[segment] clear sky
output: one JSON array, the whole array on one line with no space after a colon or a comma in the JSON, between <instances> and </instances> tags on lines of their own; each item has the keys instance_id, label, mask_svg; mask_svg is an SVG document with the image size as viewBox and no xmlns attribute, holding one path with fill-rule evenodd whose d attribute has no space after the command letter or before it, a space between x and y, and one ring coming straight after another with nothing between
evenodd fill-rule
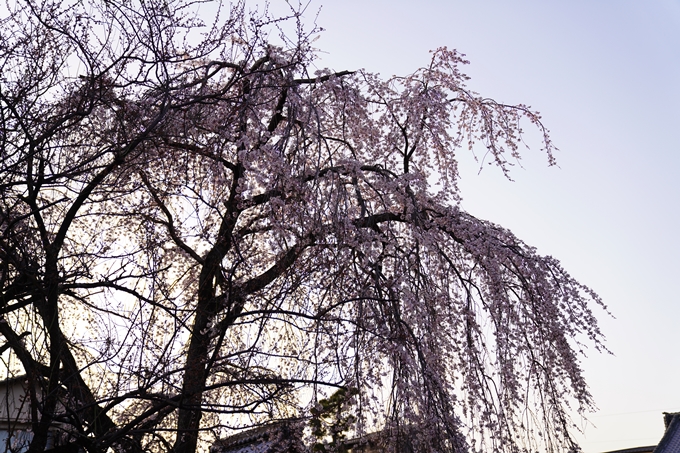
<instances>
[{"instance_id":1,"label":"clear sky","mask_svg":"<svg viewBox=\"0 0 680 453\"><path fill-rule=\"evenodd\" d=\"M448 45L468 55L469 88L507 103L527 103L541 112L557 147L559 168L549 166L537 148L527 152L521 166L514 167L512 183L491 166L478 174L478 164L463 155L462 206L474 215L499 223L545 254L558 258L573 276L595 289L604 299L616 319L599 314L613 356L590 353L583 365L599 408L580 440L586 453L656 444L663 433L662 411L680 411L680 363L678 325L680 318L680 233L680 0L439 0L314 0L307 11L311 19L322 4L317 23L327 29L316 43L325 53L322 64L338 70L363 68L386 75L407 73L428 62L430 49Z\"/></svg>"}]
</instances>

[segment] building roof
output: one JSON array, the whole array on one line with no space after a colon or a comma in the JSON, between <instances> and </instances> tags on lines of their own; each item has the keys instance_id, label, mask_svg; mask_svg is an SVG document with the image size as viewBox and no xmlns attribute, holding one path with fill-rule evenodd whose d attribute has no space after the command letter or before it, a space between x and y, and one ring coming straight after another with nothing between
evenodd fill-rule
<instances>
[{"instance_id":1,"label":"building roof","mask_svg":"<svg viewBox=\"0 0 680 453\"><path fill-rule=\"evenodd\" d=\"M653 453L656 447L657 446L653 445L651 446L647 446L631 448L606 452L607 453Z\"/></svg>"},{"instance_id":2,"label":"building roof","mask_svg":"<svg viewBox=\"0 0 680 453\"><path fill-rule=\"evenodd\" d=\"M648 446L631 448L605 452L608 453L680 453L680 413L664 413L664 422L666 430L658 445L654 446Z\"/></svg>"},{"instance_id":3,"label":"building roof","mask_svg":"<svg viewBox=\"0 0 680 453\"><path fill-rule=\"evenodd\" d=\"M294 426L287 422L279 422L250 429L217 441L211 447L211 453L253 453L294 452L298 451L297 444L301 439L301 434L296 430Z\"/></svg>"},{"instance_id":4,"label":"building roof","mask_svg":"<svg viewBox=\"0 0 680 453\"><path fill-rule=\"evenodd\" d=\"M666 426L666 430L661 440L654 451L654 453L676 453L680 452L680 413L664 413L664 421Z\"/></svg>"}]
</instances>

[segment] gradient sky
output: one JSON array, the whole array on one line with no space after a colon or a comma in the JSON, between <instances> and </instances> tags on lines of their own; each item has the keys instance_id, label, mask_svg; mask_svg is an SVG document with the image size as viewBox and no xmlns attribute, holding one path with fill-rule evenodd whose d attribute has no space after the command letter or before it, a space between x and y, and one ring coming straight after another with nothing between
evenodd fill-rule
<instances>
[{"instance_id":1,"label":"gradient sky","mask_svg":"<svg viewBox=\"0 0 680 453\"><path fill-rule=\"evenodd\" d=\"M322 5L317 23L326 29L316 44L324 53L321 65L339 70L363 68L386 76L411 72L429 61L428 51L444 45L467 54L471 89L506 103L527 103L541 112L557 146L559 167L549 167L537 147L528 151L511 175L515 182L507 181L497 169L489 167L478 173L479 165L461 152L463 207L474 215L502 224L544 254L559 258L571 274L600 293L615 319L600 311L599 316L613 356L590 351L582 364L599 408L579 439L586 453L656 444L663 433L662 411L680 411L678 334L680 266L680 113L680 0L566 0L444 0L314 0L306 11L311 20ZM271 0L275 10L282 0Z\"/></svg>"}]
</instances>

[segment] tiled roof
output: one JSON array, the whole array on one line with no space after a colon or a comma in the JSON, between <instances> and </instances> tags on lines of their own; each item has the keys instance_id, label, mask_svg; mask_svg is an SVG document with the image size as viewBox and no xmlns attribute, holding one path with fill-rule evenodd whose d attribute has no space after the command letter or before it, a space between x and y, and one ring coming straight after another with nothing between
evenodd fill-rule
<instances>
[{"instance_id":1,"label":"tiled roof","mask_svg":"<svg viewBox=\"0 0 680 453\"><path fill-rule=\"evenodd\" d=\"M666 430L664 435L654 451L654 453L680 453L680 413L675 413L671 414L665 414Z\"/></svg>"},{"instance_id":2,"label":"tiled roof","mask_svg":"<svg viewBox=\"0 0 680 453\"><path fill-rule=\"evenodd\" d=\"M300 439L300 434L286 422L280 422L259 427L247 430L224 439L219 440L210 448L211 453L253 453L296 452L295 444Z\"/></svg>"}]
</instances>

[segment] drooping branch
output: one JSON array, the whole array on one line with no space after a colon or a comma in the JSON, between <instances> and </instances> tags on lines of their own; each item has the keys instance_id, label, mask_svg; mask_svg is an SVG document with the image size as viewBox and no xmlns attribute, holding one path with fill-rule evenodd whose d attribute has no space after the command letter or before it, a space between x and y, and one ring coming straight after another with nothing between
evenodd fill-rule
<instances>
[{"instance_id":1,"label":"drooping branch","mask_svg":"<svg viewBox=\"0 0 680 453\"><path fill-rule=\"evenodd\" d=\"M552 257L543 257L506 230L458 209L457 156L469 140L485 144L495 163L506 172L521 143L520 119L531 121L542 135L550 163L552 144L538 114L525 106L500 104L471 92L459 67L466 62L452 50L436 49L429 65L409 75L384 80L365 71L314 72L312 34L299 28L281 48L266 41L279 19L248 11L238 2L197 40L189 3L109 1L103 6L87 1L65 7L37 3L22 7L2 24L0 95L0 303L2 347L10 376L24 372L41 390L32 390L33 453L43 452L49 431L57 421L67 442L63 450L194 453L235 428L259 425L285 418L305 419L314 403L339 386L357 389L356 404L344 408L355 416L354 432L380 431L394 443L408 441L414 451L464 451L467 426L498 451L521 451L520 439L529 439L527 450L570 444L566 397L586 408L591 402L577 354L583 338L600 348L602 338L590 307L601 303L595 293L571 278ZM70 74L78 60L86 75Z\"/></svg>"}]
</instances>

